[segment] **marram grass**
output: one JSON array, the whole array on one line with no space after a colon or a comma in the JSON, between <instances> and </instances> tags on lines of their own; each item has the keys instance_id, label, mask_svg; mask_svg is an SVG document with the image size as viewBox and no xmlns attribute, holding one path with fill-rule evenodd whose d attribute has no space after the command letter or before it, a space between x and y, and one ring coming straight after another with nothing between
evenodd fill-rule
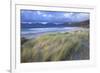
<instances>
[{"instance_id":1,"label":"marram grass","mask_svg":"<svg viewBox=\"0 0 100 73\"><path fill-rule=\"evenodd\" d=\"M38 62L53 61L58 61L73 60L82 60L89 59L89 31L84 29L85 30L80 30L68 32L58 33L51 33L43 35L34 39L29 40L23 44L20 46L22 46L21 49L21 61L22 63L27 62Z\"/></svg>"}]
</instances>

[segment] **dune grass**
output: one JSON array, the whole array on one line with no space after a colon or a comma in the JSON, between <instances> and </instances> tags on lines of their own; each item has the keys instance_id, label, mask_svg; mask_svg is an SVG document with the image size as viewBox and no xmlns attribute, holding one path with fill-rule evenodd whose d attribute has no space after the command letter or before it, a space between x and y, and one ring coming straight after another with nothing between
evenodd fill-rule
<instances>
[{"instance_id":1,"label":"dune grass","mask_svg":"<svg viewBox=\"0 0 100 73\"><path fill-rule=\"evenodd\" d=\"M38 62L53 61L57 61L72 60L82 60L89 59L89 31L85 29L84 30L80 30L68 32L58 33L51 33L43 35L41 35L41 36L34 39L31 39L26 42L25 43L20 46L22 46L21 49L21 61L22 63L27 62Z\"/></svg>"}]
</instances>

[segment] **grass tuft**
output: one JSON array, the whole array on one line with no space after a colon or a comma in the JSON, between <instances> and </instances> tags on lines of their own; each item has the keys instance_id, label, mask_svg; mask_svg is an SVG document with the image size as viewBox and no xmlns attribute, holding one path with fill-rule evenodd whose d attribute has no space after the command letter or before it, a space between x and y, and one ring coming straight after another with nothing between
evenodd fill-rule
<instances>
[{"instance_id":1,"label":"grass tuft","mask_svg":"<svg viewBox=\"0 0 100 73\"><path fill-rule=\"evenodd\" d=\"M80 60L89 59L89 31L84 29L84 30L73 31L69 32L59 33L52 33L43 35L34 39L29 40L23 44L21 49L24 49L22 50L21 51L21 62L37 62L52 61L70 60Z\"/></svg>"}]
</instances>

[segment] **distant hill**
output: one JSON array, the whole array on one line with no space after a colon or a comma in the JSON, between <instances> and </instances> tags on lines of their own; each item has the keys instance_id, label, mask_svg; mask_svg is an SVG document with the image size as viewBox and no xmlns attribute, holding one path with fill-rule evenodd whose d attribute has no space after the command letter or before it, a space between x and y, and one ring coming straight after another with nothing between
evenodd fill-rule
<instances>
[{"instance_id":1,"label":"distant hill","mask_svg":"<svg viewBox=\"0 0 100 73\"><path fill-rule=\"evenodd\" d=\"M67 25L66 26L79 27L85 27L89 28L89 23L90 25L89 20L85 20L85 21L78 22L74 22L70 24L66 23L63 23Z\"/></svg>"},{"instance_id":2,"label":"distant hill","mask_svg":"<svg viewBox=\"0 0 100 73\"><path fill-rule=\"evenodd\" d=\"M50 23L45 24L39 23L34 23L30 24L26 23L21 23L21 27L24 28L45 28L58 27L66 27L68 25L64 24L60 24Z\"/></svg>"},{"instance_id":3,"label":"distant hill","mask_svg":"<svg viewBox=\"0 0 100 73\"><path fill-rule=\"evenodd\" d=\"M61 23L63 24L59 23L61 24L49 23L45 24L39 23L30 23L32 24L26 23L21 23L21 28L45 28L58 27L85 27L89 28L89 20L84 20L86 21L76 22L71 22Z\"/></svg>"}]
</instances>

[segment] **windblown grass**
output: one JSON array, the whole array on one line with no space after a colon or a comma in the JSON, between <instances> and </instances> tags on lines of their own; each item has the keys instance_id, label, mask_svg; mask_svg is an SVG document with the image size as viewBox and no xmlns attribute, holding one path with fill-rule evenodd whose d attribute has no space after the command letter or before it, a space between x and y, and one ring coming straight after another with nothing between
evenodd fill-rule
<instances>
[{"instance_id":1,"label":"windblown grass","mask_svg":"<svg viewBox=\"0 0 100 73\"><path fill-rule=\"evenodd\" d=\"M21 52L21 62L37 62L52 61L57 61L72 60L82 60L89 59L89 31L85 29L83 30L73 31L69 32L57 33L51 33L43 35L34 39L28 40L27 42L22 45Z\"/></svg>"}]
</instances>

